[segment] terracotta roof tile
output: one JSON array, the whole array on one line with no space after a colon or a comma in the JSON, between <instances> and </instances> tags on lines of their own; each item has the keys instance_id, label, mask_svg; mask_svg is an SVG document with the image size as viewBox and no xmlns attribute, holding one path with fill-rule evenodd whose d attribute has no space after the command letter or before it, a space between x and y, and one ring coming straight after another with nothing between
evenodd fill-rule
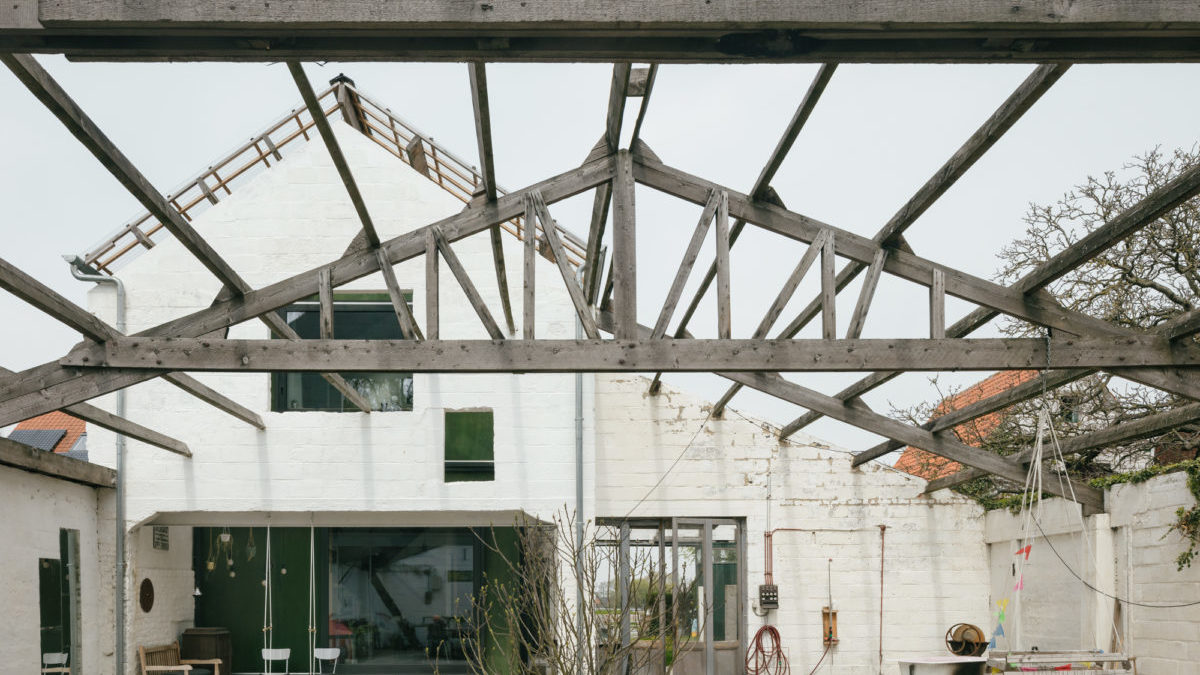
<instances>
[{"instance_id":1,"label":"terracotta roof tile","mask_svg":"<svg viewBox=\"0 0 1200 675\"><path fill-rule=\"evenodd\" d=\"M998 394L1038 376L1038 371L1031 370L1001 371L951 397L946 398L936 407L935 414L941 415ZM930 480L952 474L962 469L960 464L914 447L910 446L905 448L894 467L903 471ZM978 447L991 431L997 427L1003 419L1002 412L996 412L956 426L953 430L958 439L968 445Z\"/></svg>"},{"instance_id":2,"label":"terracotta roof tile","mask_svg":"<svg viewBox=\"0 0 1200 675\"><path fill-rule=\"evenodd\" d=\"M14 428L31 430L42 429L61 429L67 432L54 448L55 453L64 453L71 449L77 441L86 431L86 422L60 411L54 411L21 422Z\"/></svg>"}]
</instances>

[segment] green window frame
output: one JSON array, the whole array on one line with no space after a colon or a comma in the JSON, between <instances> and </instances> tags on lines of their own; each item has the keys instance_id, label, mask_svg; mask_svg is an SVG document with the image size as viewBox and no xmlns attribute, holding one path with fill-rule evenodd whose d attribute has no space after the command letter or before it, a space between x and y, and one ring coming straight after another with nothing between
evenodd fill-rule
<instances>
[{"instance_id":1,"label":"green window frame","mask_svg":"<svg viewBox=\"0 0 1200 675\"><path fill-rule=\"evenodd\" d=\"M446 410L444 414L444 482L463 482L495 481L494 441L494 415L492 410Z\"/></svg>"},{"instance_id":2,"label":"green window frame","mask_svg":"<svg viewBox=\"0 0 1200 675\"><path fill-rule=\"evenodd\" d=\"M401 329L388 293L378 292L334 292L334 337L344 339L408 339ZM317 373L303 372L276 372L271 375L271 411L276 412L309 411L332 412L360 412L357 408ZM413 375L405 372L357 372L341 374L343 378L370 403L373 411L411 411L413 404ZM318 299L314 296L280 309L279 314L304 339L319 339L320 312ZM405 291L404 296L411 309L412 291Z\"/></svg>"}]
</instances>

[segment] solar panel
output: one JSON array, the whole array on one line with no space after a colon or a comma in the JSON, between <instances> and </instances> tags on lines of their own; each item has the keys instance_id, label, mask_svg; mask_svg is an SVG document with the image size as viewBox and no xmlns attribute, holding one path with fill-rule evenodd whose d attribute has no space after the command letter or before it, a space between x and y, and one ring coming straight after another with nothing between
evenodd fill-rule
<instances>
[{"instance_id":1,"label":"solar panel","mask_svg":"<svg viewBox=\"0 0 1200 675\"><path fill-rule=\"evenodd\" d=\"M52 451L53 449L66 434L66 430L58 429L41 430L27 429L16 429L7 437L11 440L38 448L47 451Z\"/></svg>"}]
</instances>

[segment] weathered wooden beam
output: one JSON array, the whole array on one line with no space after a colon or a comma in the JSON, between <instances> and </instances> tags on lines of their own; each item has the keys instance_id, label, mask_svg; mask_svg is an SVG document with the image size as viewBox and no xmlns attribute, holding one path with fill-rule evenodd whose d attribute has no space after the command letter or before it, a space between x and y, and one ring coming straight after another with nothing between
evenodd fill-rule
<instances>
[{"instance_id":1,"label":"weathered wooden beam","mask_svg":"<svg viewBox=\"0 0 1200 675\"><path fill-rule=\"evenodd\" d=\"M651 334L652 339L659 339L665 335L671 319L695 262L698 257L721 200L720 193L714 191L710 193L674 278Z\"/></svg>"},{"instance_id":2,"label":"weathered wooden beam","mask_svg":"<svg viewBox=\"0 0 1200 675\"><path fill-rule=\"evenodd\" d=\"M752 339L765 339L798 287L804 276L814 263L823 249L827 234L821 234L814 243L809 246L794 269L787 279L752 335ZM713 417L720 417L734 395L741 390L742 384L735 383L713 404L712 413Z\"/></svg>"},{"instance_id":3,"label":"weathered wooden beam","mask_svg":"<svg viewBox=\"0 0 1200 675\"><path fill-rule=\"evenodd\" d=\"M198 337L220 331L229 326L257 317L279 319L274 310L317 293L317 270L328 267L335 287L378 271L378 260L373 252L355 249L337 261L303 272L260 289L220 298L209 307L141 332L146 335ZM0 379L0 425L6 425L150 379L155 375L139 372L84 374L64 368L54 361ZM502 197L495 203L461 212L437 222L448 241L455 241L521 215L526 191L537 188L549 204L564 199L612 179L613 161L602 158ZM381 246L390 263L397 264L424 254L429 227L392 238ZM274 321L271 329L280 328Z\"/></svg>"},{"instance_id":4,"label":"weathered wooden beam","mask_svg":"<svg viewBox=\"0 0 1200 675\"><path fill-rule=\"evenodd\" d=\"M1025 469L995 454L966 445L947 433L936 434L901 422L795 384L775 374L760 373L718 373L723 376L768 394L810 409L819 411L826 416L905 443L959 463L1018 482L1023 482L1026 475ZM1057 481L1047 481L1044 490L1065 497L1074 496L1082 504L1093 509L1104 510L1103 492L1081 482L1071 480L1073 491L1060 488Z\"/></svg>"},{"instance_id":5,"label":"weathered wooden beam","mask_svg":"<svg viewBox=\"0 0 1200 675\"><path fill-rule=\"evenodd\" d=\"M6 466L97 488L114 488L116 484L116 471L107 467L25 445L0 436L0 466Z\"/></svg>"},{"instance_id":6,"label":"weathered wooden beam","mask_svg":"<svg viewBox=\"0 0 1200 675\"><path fill-rule=\"evenodd\" d=\"M930 338L937 339L945 337L945 279L944 272L936 268L933 273L932 281L929 291L929 322L930 326L929 333Z\"/></svg>"},{"instance_id":7,"label":"weathered wooden beam","mask_svg":"<svg viewBox=\"0 0 1200 675\"><path fill-rule=\"evenodd\" d=\"M331 157L360 221L369 243L373 247L377 247L381 242L356 181L332 128L299 61L289 60L287 66L307 108Z\"/></svg>"},{"instance_id":8,"label":"weathered wooden beam","mask_svg":"<svg viewBox=\"0 0 1200 675\"><path fill-rule=\"evenodd\" d=\"M589 304L596 305L599 295L603 272L603 268L599 261L603 238L610 208L612 195L612 187L610 183L598 185L594 192L592 213L589 228L588 240L584 264L584 285Z\"/></svg>"},{"instance_id":9,"label":"weathered wooden beam","mask_svg":"<svg viewBox=\"0 0 1200 675\"><path fill-rule=\"evenodd\" d=\"M886 248L881 248L876 253L868 269L868 274L861 288L859 296L847 330L847 338L857 338L861 336L867 313L870 307L888 251ZM940 269L934 273L940 273Z\"/></svg>"},{"instance_id":10,"label":"weathered wooden beam","mask_svg":"<svg viewBox=\"0 0 1200 675\"><path fill-rule=\"evenodd\" d=\"M490 115L490 107L487 90L486 66L484 62L476 61L468 64L477 142L483 186L488 202L494 202L497 198L497 188L496 184Z\"/></svg>"},{"instance_id":11,"label":"weathered wooden beam","mask_svg":"<svg viewBox=\"0 0 1200 675\"><path fill-rule=\"evenodd\" d=\"M925 423L921 427L935 431L949 429L1000 410L1095 373L1096 369L1072 369L1043 372L1036 378L1028 380L991 396L948 412ZM1200 309L1177 316L1155 329L1154 333L1170 340L1178 337L1200 323ZM867 450L857 453L852 461L852 466L856 466L905 447L894 441L887 441Z\"/></svg>"},{"instance_id":12,"label":"weathered wooden beam","mask_svg":"<svg viewBox=\"0 0 1200 675\"><path fill-rule=\"evenodd\" d=\"M896 0L851 5L835 0L802 0L794 2L684 3L607 2L599 5L581 0L529 0L525 3L489 5L371 1L302 0L285 4L232 0L213 7L184 0L45 0L18 3L0 16L0 45L7 50L59 51L76 58L275 61L291 58L350 61L369 60L625 61L698 62L865 62L1197 60L1195 39L1200 33L1198 11L1190 0L1153 0L1064 4L1055 0L1022 0L1016 5L982 2L936 3Z\"/></svg>"},{"instance_id":13,"label":"weathered wooden beam","mask_svg":"<svg viewBox=\"0 0 1200 675\"><path fill-rule=\"evenodd\" d=\"M439 256L436 236L432 228L422 232L425 239L425 291L426 325L428 340L440 340L440 299Z\"/></svg>"},{"instance_id":14,"label":"weathered wooden beam","mask_svg":"<svg viewBox=\"0 0 1200 675\"><path fill-rule=\"evenodd\" d=\"M1173 366L1193 373L1200 365L1200 351L1184 352L1162 337L1110 338L1056 338L1048 348L1045 340L1034 338L946 339L764 340L693 339L599 340L424 340L237 340L192 338L123 337L101 344L83 343L60 361L64 366L167 370L263 371L534 372L632 372L662 370L683 372L742 371L811 372L867 370L882 367L920 371L1028 369L1049 363L1051 369L1116 366Z\"/></svg>"},{"instance_id":15,"label":"weathered wooden beam","mask_svg":"<svg viewBox=\"0 0 1200 675\"><path fill-rule=\"evenodd\" d=\"M0 287L88 338L99 341L103 341L116 334L116 330L92 314L5 260L0 259Z\"/></svg>"},{"instance_id":16,"label":"weathered wooden beam","mask_svg":"<svg viewBox=\"0 0 1200 675\"><path fill-rule=\"evenodd\" d=\"M111 141L58 84L33 58L27 55L0 53L0 59L17 77L115 178L190 252L223 283L236 291L248 289L248 285L197 232Z\"/></svg>"},{"instance_id":17,"label":"weathered wooden beam","mask_svg":"<svg viewBox=\"0 0 1200 675\"><path fill-rule=\"evenodd\" d=\"M1059 253L1013 284L1010 288L1028 295L1040 292L1049 284L1088 262L1112 245L1144 227L1200 192L1200 167L1192 167L1146 197L1136 205L1123 212L1076 243ZM993 308L981 307L970 313L944 333L953 337L961 337L969 334L999 314ZM1130 378L1147 385L1165 389L1193 398L1194 394L1179 390L1175 385L1178 380L1169 373L1152 374L1144 372ZM894 377L899 373L880 373L853 384L836 396L857 397ZM820 418L818 414L806 413L784 427L785 437Z\"/></svg>"},{"instance_id":18,"label":"weathered wooden beam","mask_svg":"<svg viewBox=\"0 0 1200 675\"><path fill-rule=\"evenodd\" d=\"M122 337L118 331L83 308L72 302L4 260L0 258L0 287L6 289L92 340L101 341ZM241 406L190 377L180 373L163 376L166 380L216 407L256 426L261 429L265 427L260 417L245 407ZM174 447L164 448L175 452Z\"/></svg>"},{"instance_id":19,"label":"weathered wooden beam","mask_svg":"<svg viewBox=\"0 0 1200 675\"><path fill-rule=\"evenodd\" d=\"M1190 404L1175 409L1115 425L1089 433L1060 440L1060 448L1063 455L1067 456L1093 449L1111 446L1160 435L1180 426L1200 420L1200 404ZM953 474L930 481L926 488L926 492L955 487L987 474L977 469L968 468ZM1034 448L1026 448L1006 459L1023 469L1033 457Z\"/></svg>"},{"instance_id":20,"label":"weathered wooden beam","mask_svg":"<svg viewBox=\"0 0 1200 675\"><path fill-rule=\"evenodd\" d=\"M613 280L613 306L616 319L615 337L619 339L634 339L637 333L637 303L635 205L633 160L629 150L619 150L616 155L613 182L613 272L610 276Z\"/></svg>"},{"instance_id":21,"label":"weathered wooden beam","mask_svg":"<svg viewBox=\"0 0 1200 675\"><path fill-rule=\"evenodd\" d=\"M541 224L543 232L563 281L566 287L586 336L590 339L597 340L600 336L592 313L567 259L566 253L559 237L556 224L540 195L534 191L530 196Z\"/></svg>"},{"instance_id":22,"label":"weathered wooden beam","mask_svg":"<svg viewBox=\"0 0 1200 675\"><path fill-rule=\"evenodd\" d=\"M496 275L497 285L501 308L505 323L510 334L515 333L515 326L506 270L506 264L501 231L499 226L495 226L489 229L489 238L493 259L493 265Z\"/></svg>"},{"instance_id":23,"label":"weathered wooden beam","mask_svg":"<svg viewBox=\"0 0 1200 675\"><path fill-rule=\"evenodd\" d=\"M900 250L893 250L886 260L884 269L891 274L925 286L932 284L932 270L941 268L945 273L947 293L1010 315L1038 324L1077 335L1129 336L1136 333L1061 306L1044 290L1025 292L997 284L964 272L946 267ZM639 182L694 203L703 203L708 191L714 189L728 190L731 214L766 229L810 244L822 230L829 229L836 235L835 250L840 255L869 265L881 244L814 219L767 204L752 201L748 197L643 156L634 163L635 176ZM1163 369L1127 368L1118 373L1123 377L1200 400L1200 383Z\"/></svg>"},{"instance_id":24,"label":"weathered wooden beam","mask_svg":"<svg viewBox=\"0 0 1200 675\"><path fill-rule=\"evenodd\" d=\"M397 319L405 338L410 339L423 340L424 336L418 325L407 300L404 296L396 277L394 269L381 249L375 251L381 273L384 279Z\"/></svg>"},{"instance_id":25,"label":"weathered wooden beam","mask_svg":"<svg viewBox=\"0 0 1200 675\"><path fill-rule=\"evenodd\" d=\"M265 429L266 425L258 414L185 373L177 372L163 374L161 378L210 405L244 422L261 430Z\"/></svg>"},{"instance_id":26,"label":"weathered wooden beam","mask_svg":"<svg viewBox=\"0 0 1200 675\"><path fill-rule=\"evenodd\" d=\"M731 282L730 259L728 195L723 190L719 195L718 207L715 222L715 239L716 249L715 262L717 270L717 293L718 337L722 339L731 339L732 324L731 311Z\"/></svg>"},{"instance_id":27,"label":"weathered wooden beam","mask_svg":"<svg viewBox=\"0 0 1200 675\"><path fill-rule=\"evenodd\" d=\"M537 210L533 197L534 192L527 192L524 197L525 207L525 225L522 233L523 237L524 266L523 285L523 339L530 340L535 339L536 265L537 252L536 245L536 230Z\"/></svg>"},{"instance_id":28,"label":"weathered wooden beam","mask_svg":"<svg viewBox=\"0 0 1200 675\"><path fill-rule=\"evenodd\" d=\"M835 339L837 331L836 318L836 311L837 289L835 285L835 267L836 263L835 254L835 234L831 231L822 246L820 272L822 327L822 335L825 340Z\"/></svg>"},{"instance_id":29,"label":"weathered wooden beam","mask_svg":"<svg viewBox=\"0 0 1200 675\"><path fill-rule=\"evenodd\" d=\"M606 115L606 123L604 140L609 153L617 152L620 142L620 136L626 104L631 71L631 64L626 62L614 64L610 87L610 93Z\"/></svg>"},{"instance_id":30,"label":"weathered wooden beam","mask_svg":"<svg viewBox=\"0 0 1200 675\"><path fill-rule=\"evenodd\" d=\"M641 93L642 98L632 134L631 141L631 145L637 142L640 137L641 130L645 117L647 113L654 84L656 79L658 68L658 63L653 63L647 68L645 79Z\"/></svg>"},{"instance_id":31,"label":"weathered wooden beam","mask_svg":"<svg viewBox=\"0 0 1200 675\"><path fill-rule=\"evenodd\" d=\"M749 192L754 199L763 199L774 192L770 189L770 184L816 106L838 65L826 63L821 66L813 79L784 132ZM714 261L707 271L684 313L675 337L681 337L716 276L716 265ZM746 223L739 218L731 227L729 235L729 247L734 246ZM650 389L651 393L656 393L661 379L661 373L656 373L652 379Z\"/></svg>"},{"instance_id":32,"label":"weathered wooden beam","mask_svg":"<svg viewBox=\"0 0 1200 675\"><path fill-rule=\"evenodd\" d=\"M493 340L504 340L504 334L496 323L487 307L486 303L471 280L460 260L438 228L436 226L430 229L437 249L445 260L452 274L455 278L487 331Z\"/></svg>"},{"instance_id":33,"label":"weathered wooden beam","mask_svg":"<svg viewBox=\"0 0 1200 675\"><path fill-rule=\"evenodd\" d=\"M334 339L334 316L333 291L328 270L321 270L318 274L319 328L320 339Z\"/></svg>"},{"instance_id":34,"label":"weathered wooden beam","mask_svg":"<svg viewBox=\"0 0 1200 675\"><path fill-rule=\"evenodd\" d=\"M81 403L62 409L67 413L94 425L135 440L188 457L193 456L186 443L111 413L91 404ZM0 366L0 374L11 375L12 371Z\"/></svg>"}]
</instances>

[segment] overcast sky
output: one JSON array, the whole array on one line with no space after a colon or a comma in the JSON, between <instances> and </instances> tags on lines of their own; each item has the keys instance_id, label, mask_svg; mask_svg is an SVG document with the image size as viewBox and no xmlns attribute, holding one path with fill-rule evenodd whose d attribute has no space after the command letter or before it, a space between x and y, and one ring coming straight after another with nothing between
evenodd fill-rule
<instances>
[{"instance_id":1,"label":"overcast sky","mask_svg":"<svg viewBox=\"0 0 1200 675\"><path fill-rule=\"evenodd\" d=\"M1074 66L973 169L910 229L907 238L917 254L989 279L997 269L996 251L1021 233L1028 204L1052 202L1091 174L1119 168L1132 156L1152 148L1190 147L1200 140L1200 65ZM841 65L773 184L789 208L870 238L1033 69L1026 65L887 66ZM89 64L39 56L53 76L163 193L172 190L300 102L283 64ZM72 279L60 255L85 250L141 211L137 203L7 70L0 70L0 199L4 236L1 256L82 305L88 285ZM664 162L741 191L749 190L812 79L815 65L699 66L662 66L641 136ZM491 65L488 69L498 182L512 190L578 165L602 133L612 67L601 65ZM459 64L330 64L306 67L317 88L342 71L364 91L462 157L477 157L466 65ZM638 192L639 320L652 325L701 208L642 188ZM749 227L733 251L734 337L748 337L805 247ZM0 292L0 364L15 371L57 358L80 336L8 295ZM923 337L927 330L925 289L885 275L866 323L864 337ZM879 411L936 396L925 373L902 377L865 397ZM804 410L747 390L732 406L780 425ZM879 441L872 435L826 419L808 431L856 451ZM551 208L559 224L586 235L590 194ZM714 400L728 383L708 374L667 377L675 385ZM791 378L831 394L856 377L842 375L804 375ZM781 326L812 298L817 286L808 278L779 322ZM857 282L839 295L839 330L843 333L857 293ZM715 335L715 311L707 306L692 323L699 335ZM944 375L941 383L970 383L986 373ZM948 324L972 308L949 298ZM627 141L639 99L631 99L625 127ZM711 246L702 254L697 271L711 262ZM814 337L819 321L801 336Z\"/></svg>"}]
</instances>

